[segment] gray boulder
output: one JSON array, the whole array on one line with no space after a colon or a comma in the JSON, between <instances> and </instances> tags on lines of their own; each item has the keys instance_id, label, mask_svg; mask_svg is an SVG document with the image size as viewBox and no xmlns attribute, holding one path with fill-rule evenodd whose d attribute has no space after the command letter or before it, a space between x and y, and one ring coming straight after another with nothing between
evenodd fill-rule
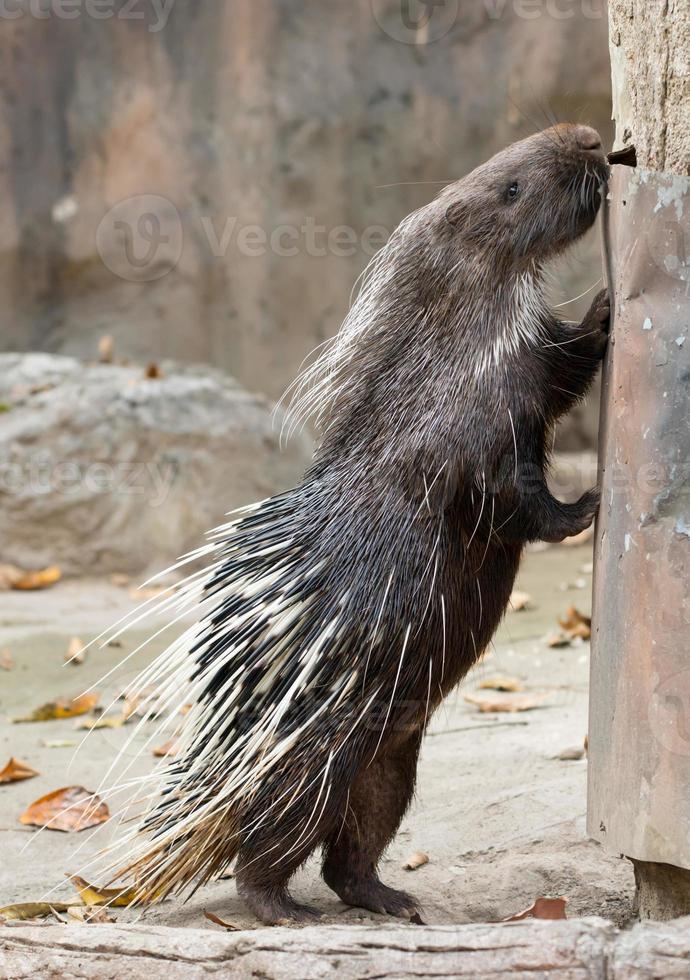
<instances>
[{"instance_id":1,"label":"gray boulder","mask_svg":"<svg viewBox=\"0 0 690 980\"><path fill-rule=\"evenodd\" d=\"M225 512L267 496L296 482L311 458L311 445L306 436L292 440L282 452L279 447L280 415L273 424L271 403L264 397L246 392L229 376L209 368L161 364L161 377L148 377L142 365L86 364L69 357L35 353L0 355L0 561L32 568L58 563L65 574L137 573L159 569L203 542L204 532L223 521Z\"/></svg>"}]
</instances>

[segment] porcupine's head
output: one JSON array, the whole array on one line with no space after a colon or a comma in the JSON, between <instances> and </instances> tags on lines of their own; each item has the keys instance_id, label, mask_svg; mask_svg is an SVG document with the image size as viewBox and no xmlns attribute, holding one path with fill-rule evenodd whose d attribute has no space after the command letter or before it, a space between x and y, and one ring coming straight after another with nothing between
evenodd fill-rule
<instances>
[{"instance_id":1,"label":"porcupine's head","mask_svg":"<svg viewBox=\"0 0 690 980\"><path fill-rule=\"evenodd\" d=\"M505 148L465 177L445 187L435 199L404 219L367 269L359 295L336 338L295 383L287 433L312 416L321 430L337 429L355 443L357 434L378 427L387 453L390 440L379 420L390 420L398 434L423 423L427 430L417 441L434 441L447 403L462 386L462 371L481 373L481 367L504 361L505 351L517 351L518 341L535 342L531 332L544 307L541 283L541 267L581 236L595 221L608 171L598 132L580 124L559 124Z\"/></svg>"},{"instance_id":2,"label":"porcupine's head","mask_svg":"<svg viewBox=\"0 0 690 980\"><path fill-rule=\"evenodd\" d=\"M463 247L475 248L482 255L489 256L498 268L511 266L520 269L528 263L540 264L562 251L594 223L601 201L601 188L607 177L608 170L599 135L592 127L576 124L560 124L509 146L478 167L463 179L447 187L437 199L437 219L448 237L461 240Z\"/></svg>"}]
</instances>

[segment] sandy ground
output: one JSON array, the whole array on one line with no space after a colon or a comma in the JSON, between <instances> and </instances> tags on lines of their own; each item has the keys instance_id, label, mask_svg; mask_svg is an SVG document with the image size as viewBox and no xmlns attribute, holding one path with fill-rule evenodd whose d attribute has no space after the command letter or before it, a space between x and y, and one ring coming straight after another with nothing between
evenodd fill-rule
<instances>
[{"instance_id":1,"label":"sandy ground","mask_svg":"<svg viewBox=\"0 0 690 980\"><path fill-rule=\"evenodd\" d=\"M491 650L434 719L421 756L417 799L382 864L383 879L416 894L422 900L428 924L499 920L528 906L540 895L568 897L568 915L599 914L623 924L632 917L633 874L626 860L608 854L585 836L586 760L567 761L557 758L564 749L582 745L586 731L589 646L585 641L562 649L549 649L544 640L569 602L588 614L590 603L589 548L555 547L527 556L517 586L532 595L535 609L508 614ZM94 731L74 759L74 746L47 747L43 741L79 742L83 736L72 719L13 725L9 720L61 695L74 696L96 681L135 647L147 633L128 633L121 646L94 650L82 666L64 666L63 659L71 635L87 640L135 605L126 590L102 582L72 581L42 592L0 594L1 647L11 650L14 668L0 673L0 770L10 754L21 758L42 773L38 778L0 787L0 904L41 899L50 888L53 900L66 900L75 893L63 875L80 871L96 853L98 843L85 833L40 832L19 824L18 817L33 799L73 783L96 789L115 753L130 736L130 728ZM148 922L215 928L202 915L207 909L244 928L257 925L236 896L233 881L224 880L203 888L185 906L171 900L144 912ZM474 692L480 679L500 673L520 678L527 692L550 692L541 707L517 714L484 714L464 700L463 693ZM379 917L344 906L320 880L315 858L294 878L293 891L299 898L317 906L331 922L373 922ZM125 681L164 645L162 637L98 686L104 706L119 694ZM415 851L427 852L430 862L412 873L402 869L405 859ZM146 773L155 762L148 746L134 762L132 773ZM119 921L136 918L141 912L116 910ZM146 732L131 746L131 756L150 738ZM118 811L119 798L106 795L113 813ZM580 580L581 588L565 587Z\"/></svg>"}]
</instances>

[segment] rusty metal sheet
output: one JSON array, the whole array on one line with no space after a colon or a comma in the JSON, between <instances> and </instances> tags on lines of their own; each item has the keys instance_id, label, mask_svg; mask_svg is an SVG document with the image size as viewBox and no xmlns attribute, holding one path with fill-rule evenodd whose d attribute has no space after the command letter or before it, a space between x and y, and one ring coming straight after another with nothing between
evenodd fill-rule
<instances>
[{"instance_id":1,"label":"rusty metal sheet","mask_svg":"<svg viewBox=\"0 0 690 980\"><path fill-rule=\"evenodd\" d=\"M604 219L605 254L614 303L611 340L604 375L600 453L601 507L596 531L589 737L588 834L612 850L643 861L663 862L690 869L690 394L690 270L688 264L690 201L688 177L615 167Z\"/></svg>"}]
</instances>

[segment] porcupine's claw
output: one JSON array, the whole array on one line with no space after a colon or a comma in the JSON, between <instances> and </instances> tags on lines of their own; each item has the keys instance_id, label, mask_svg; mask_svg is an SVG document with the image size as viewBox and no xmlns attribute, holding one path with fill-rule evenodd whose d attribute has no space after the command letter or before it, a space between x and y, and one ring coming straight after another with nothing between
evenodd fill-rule
<instances>
[{"instance_id":1,"label":"porcupine's claw","mask_svg":"<svg viewBox=\"0 0 690 980\"><path fill-rule=\"evenodd\" d=\"M282 925L296 923L305 923L317 921L321 918L321 914L318 910L295 901L286 889L262 888L244 885L244 887L238 886L238 892L252 912L266 925Z\"/></svg>"},{"instance_id":2,"label":"porcupine's claw","mask_svg":"<svg viewBox=\"0 0 690 980\"><path fill-rule=\"evenodd\" d=\"M326 881L345 903L357 907L363 908L379 914L386 914L401 918L405 918L418 924L422 924L420 904L414 897L404 891L390 888L373 875L353 881L349 880L345 883Z\"/></svg>"}]
</instances>

